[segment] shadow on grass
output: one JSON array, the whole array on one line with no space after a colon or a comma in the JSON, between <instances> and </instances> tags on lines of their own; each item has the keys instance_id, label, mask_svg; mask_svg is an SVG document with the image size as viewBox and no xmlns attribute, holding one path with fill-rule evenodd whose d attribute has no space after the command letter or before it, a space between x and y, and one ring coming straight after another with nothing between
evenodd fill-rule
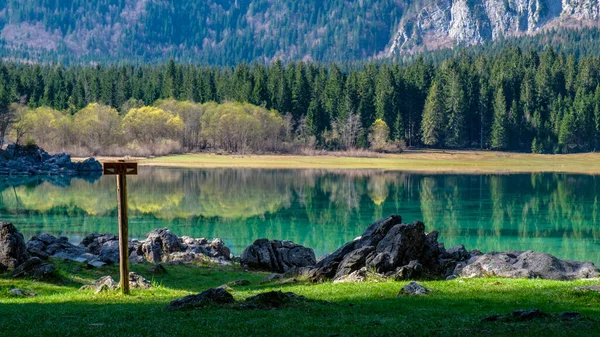
<instances>
[{"instance_id":1,"label":"shadow on grass","mask_svg":"<svg viewBox=\"0 0 600 337\"><path fill-rule=\"evenodd\" d=\"M142 336L179 335L208 335L246 336L257 335L297 336L354 336L417 335L421 336L450 335L503 335L546 336L563 335L600 336L600 316L597 300L594 307L587 307L585 302L553 301L546 297L533 294L522 294L513 290L503 297L480 296L476 294L459 296L438 292L426 297L387 297L379 291L394 293L396 284L387 285L363 296L359 294L364 287L347 286L340 290L354 289L356 296L336 297L334 289L332 303L310 302L279 310L243 310L226 307L207 307L201 310L177 312L165 311L165 307L171 299L167 295L155 298L146 291L140 296L90 296L90 300L79 299L60 303L24 303L0 305L0 335L7 335L12 331L19 331L19 335L53 336L94 334L103 335L138 335ZM540 319L528 322L500 322L482 323L480 319L492 314L505 314L517 309L528 309L534 307L553 314L563 311L572 310L580 311L585 318L574 321L562 321L556 318ZM328 296L327 290L338 285L325 284L311 287L287 285L278 288L291 291L316 299L320 296ZM242 291L236 298L252 295L247 291Z\"/></svg>"}]
</instances>

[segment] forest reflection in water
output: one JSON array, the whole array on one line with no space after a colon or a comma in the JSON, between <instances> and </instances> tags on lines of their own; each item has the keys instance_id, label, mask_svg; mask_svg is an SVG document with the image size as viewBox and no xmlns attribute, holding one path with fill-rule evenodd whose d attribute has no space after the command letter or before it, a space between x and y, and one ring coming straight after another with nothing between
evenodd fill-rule
<instances>
[{"instance_id":1,"label":"forest reflection in water","mask_svg":"<svg viewBox=\"0 0 600 337\"><path fill-rule=\"evenodd\" d=\"M600 235L597 193L600 189L600 176L557 174L470 175L448 174L428 174L358 170L342 171L308 170L216 169L176 169L143 167L138 176L129 177L130 235L139 238L155 228L167 227L177 234L208 238L221 237L237 255L255 239L262 237L291 240L313 248L318 255L331 252L344 243L355 238L374 220L392 214L401 214L406 223L421 219L429 230L438 230L447 247L463 243L467 248L488 251L514 249L544 251L563 258L594 261L600 265ZM116 190L114 177L87 180L39 177L22 179L4 176L0 182L0 220L14 222L27 237L43 232L67 236L75 242L90 232L117 233Z\"/></svg>"}]
</instances>

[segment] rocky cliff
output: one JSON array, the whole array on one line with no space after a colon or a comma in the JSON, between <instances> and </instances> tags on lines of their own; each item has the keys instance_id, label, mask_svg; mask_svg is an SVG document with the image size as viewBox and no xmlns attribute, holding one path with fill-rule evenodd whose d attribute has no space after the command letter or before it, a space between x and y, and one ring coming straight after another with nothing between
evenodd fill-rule
<instances>
[{"instance_id":1,"label":"rocky cliff","mask_svg":"<svg viewBox=\"0 0 600 337\"><path fill-rule=\"evenodd\" d=\"M445 0L431 0L403 17L396 32L384 54L388 56L436 49L458 45L473 45L495 40L504 37L521 36L525 34L535 34L546 29L560 27L575 28L585 26L599 26L600 4L598 0Z\"/></svg>"}]
</instances>

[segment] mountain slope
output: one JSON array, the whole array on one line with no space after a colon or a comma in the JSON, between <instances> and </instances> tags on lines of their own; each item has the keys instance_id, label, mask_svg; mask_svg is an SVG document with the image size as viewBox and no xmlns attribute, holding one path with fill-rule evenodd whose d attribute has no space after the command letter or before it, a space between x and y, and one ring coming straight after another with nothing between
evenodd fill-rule
<instances>
[{"instance_id":1,"label":"mountain slope","mask_svg":"<svg viewBox=\"0 0 600 337\"><path fill-rule=\"evenodd\" d=\"M511 36L533 35L551 28L591 26L598 26L600 0L362 0L358 1L340 0L321 1L301 0L62 0L0 0L0 57L25 61L61 61L65 62L120 61L162 62L172 56L180 60L216 64L234 64L244 61L300 60L335 61L362 60L377 57L395 57L425 50L483 43Z\"/></svg>"},{"instance_id":2,"label":"mountain slope","mask_svg":"<svg viewBox=\"0 0 600 337\"><path fill-rule=\"evenodd\" d=\"M385 55L389 56L454 46L480 44L502 38L536 34L552 28L577 28L593 26L597 27L600 16L600 6L598 0L439 0L432 0L415 10L414 14L404 16L396 34L391 43L386 50Z\"/></svg>"}]
</instances>

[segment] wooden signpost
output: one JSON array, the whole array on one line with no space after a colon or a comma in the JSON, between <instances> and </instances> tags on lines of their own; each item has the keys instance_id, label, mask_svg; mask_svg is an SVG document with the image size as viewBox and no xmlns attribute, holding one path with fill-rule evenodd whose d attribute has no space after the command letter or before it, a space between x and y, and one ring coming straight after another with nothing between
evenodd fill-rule
<instances>
[{"instance_id":1,"label":"wooden signpost","mask_svg":"<svg viewBox=\"0 0 600 337\"><path fill-rule=\"evenodd\" d=\"M108 162L104 163L103 168L104 175L116 175L117 181L118 216L119 224L120 280L122 293L126 295L129 294L129 277L128 222L127 186L126 177L128 175L137 175L137 163L121 161L115 162Z\"/></svg>"}]
</instances>

